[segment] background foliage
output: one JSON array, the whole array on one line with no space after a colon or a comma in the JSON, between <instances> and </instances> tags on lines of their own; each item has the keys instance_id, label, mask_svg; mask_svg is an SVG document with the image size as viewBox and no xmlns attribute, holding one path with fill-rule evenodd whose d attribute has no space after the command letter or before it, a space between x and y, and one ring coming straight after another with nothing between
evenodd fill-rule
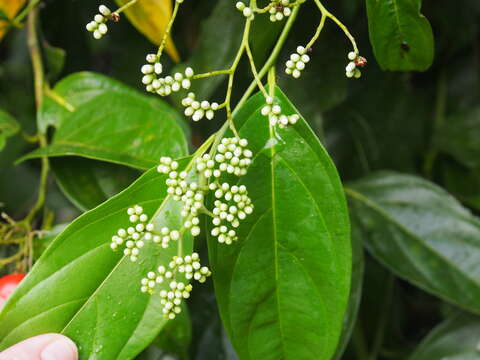
<instances>
[{"instance_id":1,"label":"background foliage","mask_svg":"<svg viewBox=\"0 0 480 360\"><path fill-rule=\"evenodd\" d=\"M464 360L479 359L478 344L480 304L480 146L480 3L475 0L446 1L394 0L325 1L325 5L350 28L369 63L360 81L346 81L344 70L347 43L335 26L328 26L312 53L312 60L301 79L295 81L278 72L279 85L309 123L335 162L346 189L352 225L354 252L352 287L342 341L337 350L337 359L438 359L446 357ZM76 108L74 113L47 99L37 116L36 112L25 30L11 30L0 44L0 209L14 218L22 218L35 201L39 170L36 148L24 140L22 133L33 134L37 126L52 137L52 144L45 150L52 158L53 175L48 182L47 212L42 218L55 218L45 226L53 229L36 243L35 258L59 231L52 226L65 224L127 187L162 155L182 156L199 146L218 125L217 121L188 124L178 113L180 96L169 105L134 90L142 91L139 69L154 46L126 20L114 25L102 41L94 41L84 28L98 5L96 1L44 0L41 6L41 35L50 83ZM231 62L240 41L241 19L229 0L187 2L172 35L181 62L165 64L169 68L182 68L191 63L198 72L225 67ZM197 289L188 305L190 316L168 324L158 339L140 355L139 359L163 359L166 352L182 358L200 359L237 359L219 317L211 284ZM302 10L278 63L282 64L297 45L311 36L318 20L308 3ZM259 20L255 25L253 50L260 63L268 56L280 27ZM135 126L160 134L168 128L172 133L168 144L163 137L144 139L151 147L130 143L114 134L129 125L137 138L145 136ZM205 81L195 90L201 98L215 97L223 92L223 81ZM129 205L119 196L87 215L106 214ZM95 142L92 132L107 146L92 154L89 150ZM93 131L87 127L82 135L81 125L86 117L98 122ZM251 78L238 76L239 88L246 88ZM79 253L86 252L93 243L79 245ZM152 121L160 112L168 123ZM102 303L101 293L88 304ZM89 323L88 314L74 318ZM110 118L109 126L101 126L104 117ZM118 276L132 270L119 268ZM69 331L75 332L75 321L71 322ZM100 272L92 283L103 280ZM154 175L146 173L139 183ZM75 225L81 231L82 217ZM134 108L141 101L142 109Z\"/></svg>"}]
</instances>

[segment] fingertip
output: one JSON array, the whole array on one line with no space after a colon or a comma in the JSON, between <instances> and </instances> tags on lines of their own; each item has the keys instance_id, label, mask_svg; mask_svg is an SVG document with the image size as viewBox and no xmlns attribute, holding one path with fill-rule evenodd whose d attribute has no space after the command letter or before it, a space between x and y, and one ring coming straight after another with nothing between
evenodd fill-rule
<instances>
[{"instance_id":1,"label":"fingertip","mask_svg":"<svg viewBox=\"0 0 480 360\"><path fill-rule=\"evenodd\" d=\"M62 335L59 335L57 339L47 345L42 351L40 355L40 360L78 360L78 353L76 345L69 338Z\"/></svg>"},{"instance_id":2,"label":"fingertip","mask_svg":"<svg viewBox=\"0 0 480 360\"><path fill-rule=\"evenodd\" d=\"M67 337L60 334L50 333L33 337L23 341L9 348L0 354L0 360L30 360L34 359L47 360L78 360L78 353L76 345Z\"/></svg>"}]
</instances>

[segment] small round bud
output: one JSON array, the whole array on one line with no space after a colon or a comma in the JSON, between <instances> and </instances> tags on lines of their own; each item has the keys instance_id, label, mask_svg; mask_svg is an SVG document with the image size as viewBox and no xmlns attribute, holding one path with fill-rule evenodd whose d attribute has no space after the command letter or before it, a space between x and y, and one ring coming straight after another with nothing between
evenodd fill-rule
<instances>
[{"instance_id":1,"label":"small round bud","mask_svg":"<svg viewBox=\"0 0 480 360\"><path fill-rule=\"evenodd\" d=\"M252 16L253 14L253 12L251 8L247 7L245 7L242 12L243 12L243 15L248 18Z\"/></svg>"},{"instance_id":2,"label":"small round bud","mask_svg":"<svg viewBox=\"0 0 480 360\"><path fill-rule=\"evenodd\" d=\"M111 13L110 9L104 5L100 5L99 7L99 11L102 15L107 16L109 16Z\"/></svg>"},{"instance_id":3,"label":"small round bud","mask_svg":"<svg viewBox=\"0 0 480 360\"><path fill-rule=\"evenodd\" d=\"M244 10L246 6L243 2L240 1L236 3L236 8L241 11L243 11Z\"/></svg>"}]
</instances>

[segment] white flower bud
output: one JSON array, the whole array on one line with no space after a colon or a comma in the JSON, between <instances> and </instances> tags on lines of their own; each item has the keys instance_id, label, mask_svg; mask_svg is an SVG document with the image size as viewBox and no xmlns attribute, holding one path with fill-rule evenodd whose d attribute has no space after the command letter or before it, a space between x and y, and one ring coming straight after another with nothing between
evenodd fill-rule
<instances>
[{"instance_id":1,"label":"white flower bud","mask_svg":"<svg viewBox=\"0 0 480 360\"><path fill-rule=\"evenodd\" d=\"M246 6L243 2L240 1L236 3L236 8L241 11L243 11L244 10Z\"/></svg>"},{"instance_id":2,"label":"white flower bud","mask_svg":"<svg viewBox=\"0 0 480 360\"><path fill-rule=\"evenodd\" d=\"M247 7L245 7L242 12L243 12L243 14L246 18L250 18L253 14L253 12L251 8Z\"/></svg>"},{"instance_id":3,"label":"white flower bud","mask_svg":"<svg viewBox=\"0 0 480 360\"><path fill-rule=\"evenodd\" d=\"M98 14L97 15L96 14L94 18L95 22L97 22L99 24L104 22L105 20L105 19L102 15Z\"/></svg>"},{"instance_id":4,"label":"white flower bud","mask_svg":"<svg viewBox=\"0 0 480 360\"><path fill-rule=\"evenodd\" d=\"M187 67L185 70L185 75L189 78L193 77L194 73L193 69L191 67Z\"/></svg>"},{"instance_id":5,"label":"white flower bud","mask_svg":"<svg viewBox=\"0 0 480 360\"><path fill-rule=\"evenodd\" d=\"M110 9L104 5L100 5L99 7L99 11L102 15L107 16L109 16L111 13Z\"/></svg>"}]
</instances>

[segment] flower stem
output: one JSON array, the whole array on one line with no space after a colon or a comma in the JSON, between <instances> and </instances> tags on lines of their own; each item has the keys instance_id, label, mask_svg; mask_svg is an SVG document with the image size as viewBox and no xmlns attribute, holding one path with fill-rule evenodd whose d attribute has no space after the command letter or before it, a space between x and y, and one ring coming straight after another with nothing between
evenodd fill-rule
<instances>
[{"instance_id":1,"label":"flower stem","mask_svg":"<svg viewBox=\"0 0 480 360\"><path fill-rule=\"evenodd\" d=\"M318 26L315 34L309 42L305 47L307 49L309 49L316 41L320 35L325 23L326 18L327 18L326 14L322 13L322 15L319 26Z\"/></svg>"},{"instance_id":2,"label":"flower stem","mask_svg":"<svg viewBox=\"0 0 480 360\"><path fill-rule=\"evenodd\" d=\"M277 59L289 33L294 23L299 11L300 6L296 6L293 10L278 39L276 44L269 57L258 74L259 79L261 79L265 76L268 71L275 63ZM257 86L256 81L253 81L237 104L232 114L234 114L241 108L251 95Z\"/></svg>"},{"instance_id":3,"label":"flower stem","mask_svg":"<svg viewBox=\"0 0 480 360\"><path fill-rule=\"evenodd\" d=\"M224 75L229 74L231 73L231 69L226 69L224 70L212 71L205 73L193 75L193 79L199 79L206 78L219 75Z\"/></svg>"},{"instance_id":4,"label":"flower stem","mask_svg":"<svg viewBox=\"0 0 480 360\"><path fill-rule=\"evenodd\" d=\"M324 17L328 17L340 27L352 44L355 53L359 55L359 51L356 42L354 38L351 34L346 26L337 18L324 7L320 0L314 0L322 14L322 18Z\"/></svg>"},{"instance_id":5,"label":"flower stem","mask_svg":"<svg viewBox=\"0 0 480 360\"><path fill-rule=\"evenodd\" d=\"M177 16L180 5L180 3L175 1L174 9L169 22L166 29L157 53L157 57L160 57L162 54L171 30L176 17Z\"/></svg>"},{"instance_id":6,"label":"flower stem","mask_svg":"<svg viewBox=\"0 0 480 360\"><path fill-rule=\"evenodd\" d=\"M115 12L119 14L123 12L135 4L138 0L132 0L130 1L116 10Z\"/></svg>"}]
</instances>

